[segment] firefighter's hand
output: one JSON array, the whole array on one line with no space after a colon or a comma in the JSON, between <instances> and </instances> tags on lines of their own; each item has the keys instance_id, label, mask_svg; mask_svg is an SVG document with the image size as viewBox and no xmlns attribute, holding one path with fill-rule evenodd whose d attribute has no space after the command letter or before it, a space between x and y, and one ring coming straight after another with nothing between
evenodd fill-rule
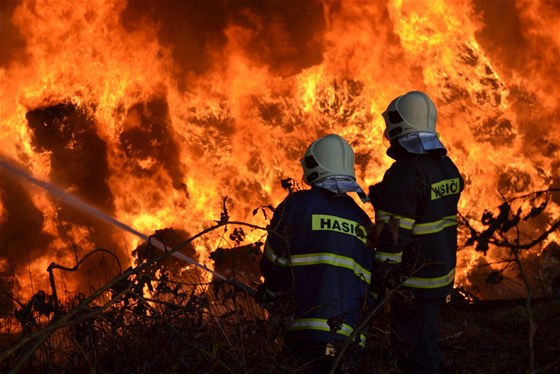
<instances>
[{"instance_id":1,"label":"firefighter's hand","mask_svg":"<svg viewBox=\"0 0 560 374\"><path fill-rule=\"evenodd\" d=\"M400 272L392 272L387 275L387 276L385 280L386 287L391 290L396 288L399 287L402 282L400 274Z\"/></svg>"},{"instance_id":2,"label":"firefighter's hand","mask_svg":"<svg viewBox=\"0 0 560 374\"><path fill-rule=\"evenodd\" d=\"M378 302L380 302L384 299L387 290L386 287L382 281L378 279L374 278L372 278L371 282L370 291L370 295L372 299Z\"/></svg>"},{"instance_id":3,"label":"firefighter's hand","mask_svg":"<svg viewBox=\"0 0 560 374\"><path fill-rule=\"evenodd\" d=\"M401 277L400 265L393 263L385 262L377 265L376 269L375 269L373 278L379 280L386 288L390 289L394 289L398 287L402 282Z\"/></svg>"},{"instance_id":4,"label":"firefighter's hand","mask_svg":"<svg viewBox=\"0 0 560 374\"><path fill-rule=\"evenodd\" d=\"M261 304L270 303L274 302L276 298L274 295L274 293L269 290L265 287L264 283L262 283L258 285L258 286L255 293L255 300L259 303Z\"/></svg>"}]
</instances>

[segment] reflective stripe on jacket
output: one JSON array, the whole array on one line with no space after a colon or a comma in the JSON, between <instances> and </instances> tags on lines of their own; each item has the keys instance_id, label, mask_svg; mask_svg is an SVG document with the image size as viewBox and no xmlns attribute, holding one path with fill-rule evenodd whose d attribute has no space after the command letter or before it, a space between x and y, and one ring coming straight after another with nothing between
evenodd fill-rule
<instances>
[{"instance_id":1,"label":"reflective stripe on jacket","mask_svg":"<svg viewBox=\"0 0 560 374\"><path fill-rule=\"evenodd\" d=\"M371 280L371 274L370 270L366 269L351 257L338 255L331 253L326 253L322 252L311 254L294 255L286 257L277 256L271 248L268 242L265 245L265 250L264 254L274 263L279 266L307 266L324 264L348 269L354 272L355 275L363 280L369 285Z\"/></svg>"},{"instance_id":2,"label":"reflective stripe on jacket","mask_svg":"<svg viewBox=\"0 0 560 374\"><path fill-rule=\"evenodd\" d=\"M289 332L310 330L321 331L329 333L333 330L332 329L327 319L317 318L299 318L288 328ZM336 331L339 334L347 338L351 335L354 330L351 326L343 322ZM359 345L363 347L365 344L366 338L364 334L360 334L359 339Z\"/></svg>"}]
</instances>

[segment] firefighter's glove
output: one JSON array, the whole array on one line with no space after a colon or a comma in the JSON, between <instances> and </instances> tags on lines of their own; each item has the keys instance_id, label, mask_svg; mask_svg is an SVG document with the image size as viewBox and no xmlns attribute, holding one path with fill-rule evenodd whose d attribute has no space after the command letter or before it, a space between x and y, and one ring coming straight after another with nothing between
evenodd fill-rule
<instances>
[{"instance_id":1,"label":"firefighter's glove","mask_svg":"<svg viewBox=\"0 0 560 374\"><path fill-rule=\"evenodd\" d=\"M400 277L400 272L396 271L398 272L393 272L389 273L385 281L386 287L391 290L396 288L400 286L402 282L401 275Z\"/></svg>"},{"instance_id":2,"label":"firefighter's glove","mask_svg":"<svg viewBox=\"0 0 560 374\"><path fill-rule=\"evenodd\" d=\"M389 262L385 262L383 263L377 264L374 274L373 278L379 280L388 289L394 289L398 287L402 282L401 276L400 265L395 263Z\"/></svg>"},{"instance_id":3,"label":"firefighter's glove","mask_svg":"<svg viewBox=\"0 0 560 374\"><path fill-rule=\"evenodd\" d=\"M257 288L255 294L255 299L258 303L263 304L273 303L276 299L277 298L275 293L265 287L264 283L261 283Z\"/></svg>"},{"instance_id":4,"label":"firefighter's glove","mask_svg":"<svg viewBox=\"0 0 560 374\"><path fill-rule=\"evenodd\" d=\"M378 302L381 302L384 298L386 294L386 287L381 279L376 279L378 278L373 277L371 281L370 290L370 295L372 299Z\"/></svg>"}]
</instances>

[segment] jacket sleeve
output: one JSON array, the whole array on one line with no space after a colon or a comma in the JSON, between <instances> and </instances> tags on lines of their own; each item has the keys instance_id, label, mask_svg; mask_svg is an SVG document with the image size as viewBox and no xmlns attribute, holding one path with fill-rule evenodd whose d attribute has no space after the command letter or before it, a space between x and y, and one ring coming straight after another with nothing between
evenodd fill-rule
<instances>
[{"instance_id":1,"label":"jacket sleeve","mask_svg":"<svg viewBox=\"0 0 560 374\"><path fill-rule=\"evenodd\" d=\"M269 298L273 298L279 293L288 292L291 285L290 279L291 269L288 265L290 248L289 239L287 236L289 221L287 215L288 213L286 208L287 204L285 199L276 209L270 224L266 242L265 241L264 253L259 264L261 273L264 279L264 292Z\"/></svg>"},{"instance_id":2,"label":"jacket sleeve","mask_svg":"<svg viewBox=\"0 0 560 374\"><path fill-rule=\"evenodd\" d=\"M369 193L376 215L376 246L375 257L376 269L384 273L389 273L396 270L402 263L403 250L410 244L412 228L415 222L419 190L417 183L417 177L414 168L407 168L400 164L396 163L387 170L382 181L378 184L370 187Z\"/></svg>"}]
</instances>

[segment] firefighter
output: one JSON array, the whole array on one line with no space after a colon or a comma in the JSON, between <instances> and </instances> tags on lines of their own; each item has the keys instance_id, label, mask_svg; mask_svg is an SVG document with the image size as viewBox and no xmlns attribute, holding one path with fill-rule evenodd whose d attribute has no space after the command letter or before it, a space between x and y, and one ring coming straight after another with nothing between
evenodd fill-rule
<instances>
[{"instance_id":1,"label":"firefighter","mask_svg":"<svg viewBox=\"0 0 560 374\"><path fill-rule=\"evenodd\" d=\"M356 352L354 348L365 345L365 336L355 331L371 300L368 300L372 268L374 261L372 248L367 246L367 237L373 226L371 219L348 193L355 192L366 202L367 195L356 182L354 170L354 153L350 145L340 135L330 134L316 140L309 146L300 162L304 173L304 182L312 188L290 193L276 209L271 221L260 268L264 281L257 291L257 299L263 301L278 299L280 295L289 295L295 305L283 344L298 358L299 364L308 367L310 372L325 373L333 364L337 350L345 340L355 336L348 349L342 352ZM351 355L342 356L347 360Z\"/></svg>"},{"instance_id":2,"label":"firefighter","mask_svg":"<svg viewBox=\"0 0 560 374\"><path fill-rule=\"evenodd\" d=\"M391 142L386 154L395 160L385 173L381 182L369 188L369 196L375 210L377 242L375 255L376 269L372 278L381 278L389 289L395 288L390 305L391 333L391 346L400 358L396 363L406 371L417 373L437 373L441 371L442 357L438 343L438 327L440 304L449 301L454 282L456 261L458 201L465 184L457 167L447 155L447 150L440 141L436 129L437 112L434 103L424 92L412 91L398 97L392 101L382 115L386 126L384 136Z\"/></svg>"}]
</instances>

